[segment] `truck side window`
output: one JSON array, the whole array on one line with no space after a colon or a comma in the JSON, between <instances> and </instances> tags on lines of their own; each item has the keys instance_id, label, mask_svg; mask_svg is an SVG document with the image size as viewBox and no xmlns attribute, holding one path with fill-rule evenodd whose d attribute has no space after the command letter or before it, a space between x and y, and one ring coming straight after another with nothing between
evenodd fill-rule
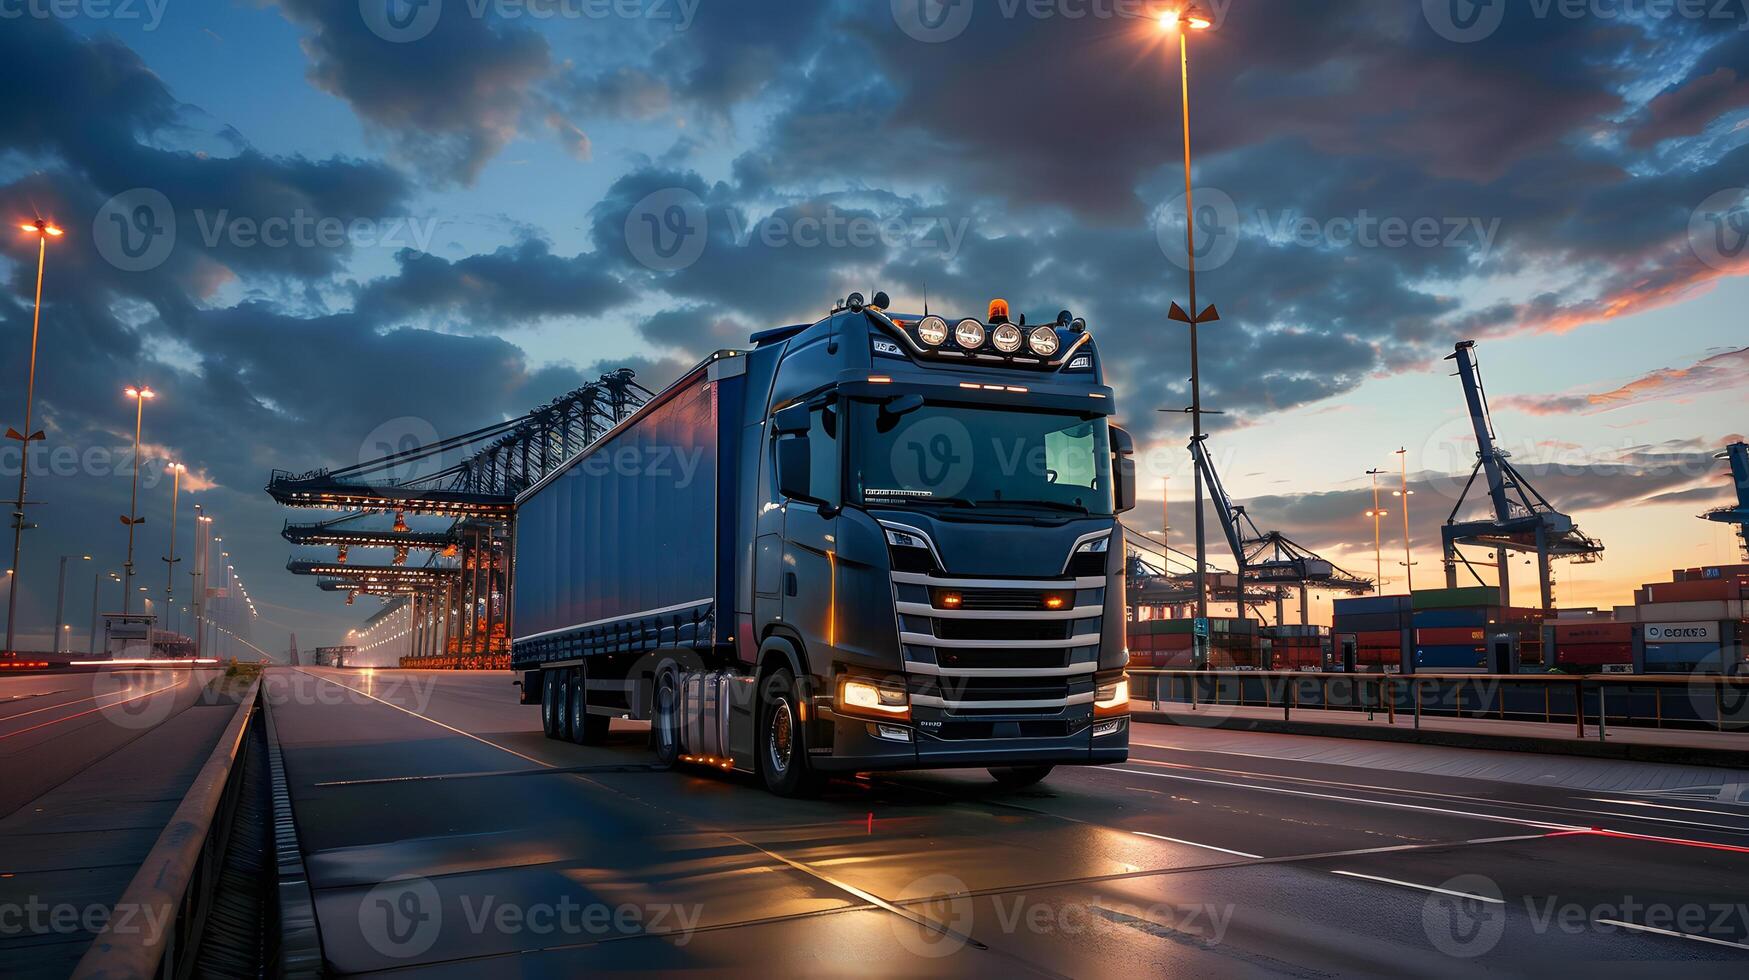
<instances>
[{"instance_id":1,"label":"truck side window","mask_svg":"<svg viewBox=\"0 0 1749 980\"><path fill-rule=\"evenodd\" d=\"M812 409L808 438L810 442L810 485L814 494L835 506L841 502L840 471L840 460L838 447L839 413L836 406L829 404Z\"/></svg>"},{"instance_id":2,"label":"truck side window","mask_svg":"<svg viewBox=\"0 0 1749 980\"><path fill-rule=\"evenodd\" d=\"M1044 442L1047 474L1052 475L1054 484L1091 488L1096 488L1099 468L1095 453L1095 443L1091 422L1046 432Z\"/></svg>"}]
</instances>

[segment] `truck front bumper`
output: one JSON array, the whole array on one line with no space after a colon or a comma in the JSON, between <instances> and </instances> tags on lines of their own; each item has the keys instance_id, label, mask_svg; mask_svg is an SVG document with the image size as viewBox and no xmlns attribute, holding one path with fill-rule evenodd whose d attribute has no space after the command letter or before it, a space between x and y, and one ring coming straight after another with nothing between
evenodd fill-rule
<instances>
[{"instance_id":1,"label":"truck front bumper","mask_svg":"<svg viewBox=\"0 0 1749 980\"><path fill-rule=\"evenodd\" d=\"M1130 718L1126 715L1095 719L1085 709L1076 716L975 719L957 719L934 712L917 711L918 717L897 721L872 719L818 708L816 733L809 763L818 770L838 772L1049 765L1098 765L1127 761ZM1113 721L1115 730L1095 736Z\"/></svg>"}]
</instances>

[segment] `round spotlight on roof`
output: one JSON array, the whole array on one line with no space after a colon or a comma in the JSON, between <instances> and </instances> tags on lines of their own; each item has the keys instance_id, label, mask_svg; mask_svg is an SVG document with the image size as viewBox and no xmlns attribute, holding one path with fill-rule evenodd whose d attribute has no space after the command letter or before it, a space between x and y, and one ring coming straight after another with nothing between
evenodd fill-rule
<instances>
[{"instance_id":1,"label":"round spotlight on roof","mask_svg":"<svg viewBox=\"0 0 1749 980\"><path fill-rule=\"evenodd\" d=\"M1011 323L1004 323L997 326L992 333L991 337L993 345L1002 353L1014 353L1022 347L1023 335L1019 327Z\"/></svg>"},{"instance_id":2,"label":"round spotlight on roof","mask_svg":"<svg viewBox=\"0 0 1749 980\"><path fill-rule=\"evenodd\" d=\"M970 349L975 349L983 345L986 335L984 325L978 320L971 318L967 318L957 322L954 332L956 343L963 348Z\"/></svg>"},{"instance_id":3,"label":"round spotlight on roof","mask_svg":"<svg viewBox=\"0 0 1749 980\"><path fill-rule=\"evenodd\" d=\"M916 328L917 337L923 344L933 347L943 344L948 339L949 329L947 322L941 316L929 315L919 321Z\"/></svg>"},{"instance_id":4,"label":"round spotlight on roof","mask_svg":"<svg viewBox=\"0 0 1749 980\"><path fill-rule=\"evenodd\" d=\"M1040 356L1047 357L1054 355L1057 351L1059 346L1058 338L1054 328L1047 325L1042 325L1033 329L1028 336L1028 344L1032 352Z\"/></svg>"}]
</instances>

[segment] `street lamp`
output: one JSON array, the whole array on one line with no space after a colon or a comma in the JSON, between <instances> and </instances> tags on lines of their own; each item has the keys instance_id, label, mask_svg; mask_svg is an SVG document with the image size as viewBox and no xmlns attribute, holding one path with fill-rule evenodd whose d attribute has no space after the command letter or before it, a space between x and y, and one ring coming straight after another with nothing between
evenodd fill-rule
<instances>
[{"instance_id":1,"label":"street lamp","mask_svg":"<svg viewBox=\"0 0 1749 980\"><path fill-rule=\"evenodd\" d=\"M1365 516L1371 518L1374 524L1375 540L1375 595L1382 595L1382 548L1381 519L1389 513L1380 507L1378 476L1384 470L1376 468L1366 471L1371 479L1372 486L1373 508L1365 512Z\"/></svg>"},{"instance_id":2,"label":"street lamp","mask_svg":"<svg viewBox=\"0 0 1749 980\"><path fill-rule=\"evenodd\" d=\"M1395 453L1400 457L1401 489L1393 492L1395 496L1401 498L1403 518L1405 558L1402 564L1406 572L1406 590L1412 594L1412 570L1414 563L1412 559L1409 516L1409 498L1415 492L1408 488L1406 477L1406 448L1401 448Z\"/></svg>"},{"instance_id":3,"label":"street lamp","mask_svg":"<svg viewBox=\"0 0 1749 980\"><path fill-rule=\"evenodd\" d=\"M122 579L112 570L107 570L94 574L94 580L92 596L92 608L90 634L88 638L88 653L95 658L97 651L96 647L100 586L104 575L119 583Z\"/></svg>"},{"instance_id":4,"label":"street lamp","mask_svg":"<svg viewBox=\"0 0 1749 980\"><path fill-rule=\"evenodd\" d=\"M156 393L147 385L125 387L124 394L136 402L136 423L133 448L132 486L129 514L121 517L121 522L128 527L127 557L124 566L125 581L124 592L124 615L131 611L132 580L134 575L134 554L135 528L146 520L137 515L137 498L139 467L139 451L143 418L143 407L146 401L155 397Z\"/></svg>"},{"instance_id":5,"label":"street lamp","mask_svg":"<svg viewBox=\"0 0 1749 980\"><path fill-rule=\"evenodd\" d=\"M167 563L167 577L164 609L168 620L175 611L173 594L174 566L178 560L175 556L176 534L180 476L186 467L181 463L171 463L166 467L173 473L173 489L172 512L170 527L170 545L169 554L162 559Z\"/></svg>"},{"instance_id":6,"label":"street lamp","mask_svg":"<svg viewBox=\"0 0 1749 980\"><path fill-rule=\"evenodd\" d=\"M1206 30L1212 24L1195 6L1162 12L1157 21L1162 32L1177 32L1180 44L1182 132L1183 140L1186 213L1186 253L1189 293L1189 314L1173 303L1168 317L1188 325L1190 345L1192 402L1190 409L1193 423L1192 460L1194 471L1194 511L1196 570L1196 617L1205 620L1208 614L1206 578L1206 533L1203 509L1204 479L1196 448L1204 439L1201 422L1200 375L1198 336L1198 324L1218 320L1218 313L1212 303L1206 310L1199 310L1196 295L1195 246L1188 89L1188 34L1194 30ZM1234 557L1240 562L1240 587L1242 591L1243 555ZM1242 597L1239 611L1243 615Z\"/></svg>"},{"instance_id":7,"label":"street lamp","mask_svg":"<svg viewBox=\"0 0 1749 980\"><path fill-rule=\"evenodd\" d=\"M22 532L31 526L25 522L26 488L29 465L29 442L44 440L44 433L32 428L32 419L43 279L47 240L64 235L62 229L40 218L20 226L28 233L36 235L39 241L39 258L32 326L23 432L10 428L6 431L7 438L18 440L21 446L18 489L13 511L14 548L12 566L12 585L9 589L6 639L4 651L14 651L17 598L16 570L21 569Z\"/></svg>"},{"instance_id":8,"label":"street lamp","mask_svg":"<svg viewBox=\"0 0 1749 980\"><path fill-rule=\"evenodd\" d=\"M62 637L64 629L64 606L67 570L67 561L74 560L91 561L91 555L62 555L60 559L54 634L52 651L57 654L61 652Z\"/></svg>"}]
</instances>

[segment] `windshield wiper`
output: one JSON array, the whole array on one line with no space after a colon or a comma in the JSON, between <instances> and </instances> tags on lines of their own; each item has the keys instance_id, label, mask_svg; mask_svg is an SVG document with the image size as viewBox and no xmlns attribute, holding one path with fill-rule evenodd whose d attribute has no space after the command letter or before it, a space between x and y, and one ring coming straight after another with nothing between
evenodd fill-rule
<instances>
[{"instance_id":1,"label":"windshield wiper","mask_svg":"<svg viewBox=\"0 0 1749 980\"><path fill-rule=\"evenodd\" d=\"M974 502L973 506L985 507L984 506L1033 507L1091 515L1090 511L1083 505L1056 501L1038 500L1014 500L994 499Z\"/></svg>"}]
</instances>

